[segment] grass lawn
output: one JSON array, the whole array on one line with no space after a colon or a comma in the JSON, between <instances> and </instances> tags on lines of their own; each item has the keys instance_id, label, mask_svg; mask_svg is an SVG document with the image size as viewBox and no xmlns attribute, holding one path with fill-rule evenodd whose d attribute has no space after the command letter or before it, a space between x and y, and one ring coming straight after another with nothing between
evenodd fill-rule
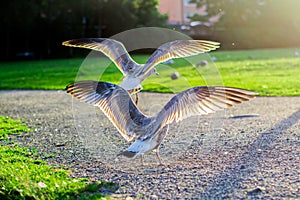
<instances>
[{"instance_id":1,"label":"grass lawn","mask_svg":"<svg viewBox=\"0 0 300 200\"><path fill-rule=\"evenodd\" d=\"M35 149L24 148L20 147L7 139L7 136L13 134L21 134L24 132L30 132L29 128L21 122L4 116L0 116L0 177L0 199L79 199L96 199L105 198L102 194L98 192L99 188L105 187L106 188L114 188L114 183L98 182L89 182L88 179L78 178L69 178L70 171L50 166L45 162L35 157Z\"/></svg>"},{"instance_id":2,"label":"grass lawn","mask_svg":"<svg viewBox=\"0 0 300 200\"><path fill-rule=\"evenodd\" d=\"M160 65L156 67L161 76L151 76L143 83L144 91L163 92L179 92L190 87L200 85L223 85L254 90L258 92L262 96L300 96L300 57L295 57L293 52L300 51L300 48L295 49L275 49L255 50L233 51L219 51L201 56L191 57L187 59L193 63L203 60L208 60L209 64L204 67L194 67L184 59L175 59L173 65ZM0 89L64 89L67 84L77 80L98 80L116 83L121 83L122 75L118 70L107 58L103 56L100 58L90 58L85 60L77 58L73 59L36 61L16 62L4 62L0 63L1 75ZM136 55L132 57L138 62L143 63L147 60L148 55ZM181 76L178 80L171 81L170 74L177 70ZM217 57L217 62L212 62L210 56Z\"/></svg>"}]
</instances>

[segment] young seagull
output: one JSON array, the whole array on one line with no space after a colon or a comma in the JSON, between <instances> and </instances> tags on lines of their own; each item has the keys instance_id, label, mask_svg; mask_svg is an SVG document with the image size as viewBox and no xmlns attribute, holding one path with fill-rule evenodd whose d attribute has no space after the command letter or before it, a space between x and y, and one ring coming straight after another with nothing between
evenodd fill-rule
<instances>
[{"instance_id":1,"label":"young seagull","mask_svg":"<svg viewBox=\"0 0 300 200\"><path fill-rule=\"evenodd\" d=\"M63 42L62 45L74 47L78 47L85 48L102 52L114 63L123 74L124 78L120 86L127 90L131 94L136 94L136 98L138 98L137 94L142 88L141 83L149 76L154 74L158 74L154 67L160 63L168 60L174 58L178 58L191 56L217 49L219 47L219 43L210 41L200 40L177 40L163 44L156 50L154 52L146 62L146 64L139 64L134 61L129 54L122 43L113 39L101 38L84 38L80 39L75 39ZM137 104L138 99L136 99Z\"/></svg>"},{"instance_id":2,"label":"young seagull","mask_svg":"<svg viewBox=\"0 0 300 200\"><path fill-rule=\"evenodd\" d=\"M251 91L237 88L218 86L211 86L195 87L184 91L174 96L156 115L149 117L144 115L134 103L128 92L121 87L107 82L85 81L71 83L66 87L67 93L81 101L99 107L110 120L124 138L128 141L135 141L121 154L127 157L132 158L142 155L153 150L155 151L160 164L164 165L159 154L159 147L168 132L169 125L174 122L178 122L191 116L198 115L203 115L215 112L249 100L253 98L256 93Z\"/></svg>"}]
</instances>

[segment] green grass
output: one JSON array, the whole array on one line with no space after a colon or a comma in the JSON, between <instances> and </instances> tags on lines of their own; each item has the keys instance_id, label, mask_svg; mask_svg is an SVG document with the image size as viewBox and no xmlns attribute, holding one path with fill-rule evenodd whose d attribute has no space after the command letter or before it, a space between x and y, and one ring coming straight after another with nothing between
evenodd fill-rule
<instances>
[{"instance_id":1,"label":"green grass","mask_svg":"<svg viewBox=\"0 0 300 200\"><path fill-rule=\"evenodd\" d=\"M294 57L294 51L300 51L300 49L295 48L291 49L273 49L255 50L233 51L219 51L208 54L217 58L217 62L212 62L208 55L201 57L190 57L194 64L198 59L207 59L209 62L209 66L196 68L191 65L184 59L176 59L174 65L160 65L156 67L161 76L151 76L143 83L144 91L163 92L179 92L190 87L200 85L223 85L254 90L258 92L262 96L300 96L300 57ZM66 85L76 80L98 80L116 83L121 83L122 75L115 66L114 67L107 58L94 58L86 59L83 63L83 59L50 60L42 61L14 62L10 62L0 63L1 75L0 89L64 89ZM134 58L137 62L144 63L147 59L149 55L135 55ZM181 78L173 81L170 80L170 74L176 70L181 74Z\"/></svg>"},{"instance_id":2,"label":"green grass","mask_svg":"<svg viewBox=\"0 0 300 200\"><path fill-rule=\"evenodd\" d=\"M1 73L0 76L1 81L0 84L0 89L64 89L66 84L73 80L82 61L82 59L70 59L66 60L50 60L36 61L14 62L4 62L0 64Z\"/></svg>"},{"instance_id":3,"label":"green grass","mask_svg":"<svg viewBox=\"0 0 300 200\"><path fill-rule=\"evenodd\" d=\"M268 49L264 50L258 50L230 52L221 52L215 55L220 58L217 64L223 79L225 85L234 85L232 86L252 89L258 92L263 96L300 96L300 57L294 57L294 52L300 50L300 49Z\"/></svg>"},{"instance_id":4,"label":"green grass","mask_svg":"<svg viewBox=\"0 0 300 200\"><path fill-rule=\"evenodd\" d=\"M2 141L0 145L0 199L96 199L107 198L98 192L99 188L107 188L113 191L115 186L113 183L99 182L91 182L87 179L79 178L69 178L70 171L49 166L46 162L36 158L36 154L34 149L24 148L18 146L12 143L9 144ZM11 134L25 132L31 130L19 121L16 121L8 117L1 116L0 127L2 138L6 137Z\"/></svg>"},{"instance_id":5,"label":"green grass","mask_svg":"<svg viewBox=\"0 0 300 200\"><path fill-rule=\"evenodd\" d=\"M0 116L0 125L1 123L0 130L0 140L4 140L7 138L8 134L21 134L24 132L30 132L31 130L19 120L14 120L6 116Z\"/></svg>"}]
</instances>

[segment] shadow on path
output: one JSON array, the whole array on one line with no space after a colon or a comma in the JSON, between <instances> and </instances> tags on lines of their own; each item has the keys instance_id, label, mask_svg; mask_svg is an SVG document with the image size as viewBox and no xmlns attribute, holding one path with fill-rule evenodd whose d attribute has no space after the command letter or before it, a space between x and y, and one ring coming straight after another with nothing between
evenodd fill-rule
<instances>
[{"instance_id":1,"label":"shadow on path","mask_svg":"<svg viewBox=\"0 0 300 200\"><path fill-rule=\"evenodd\" d=\"M235 198L234 191L235 193L235 189L239 189L243 186L241 184L244 178L245 174L244 169L252 169L257 167L258 161L263 161L262 152L269 149L275 144L277 138L286 133L287 130L298 122L300 118L300 109L299 109L287 118L284 119L268 130L260 133L260 135L252 142L244 153L240 155L238 159L232 163L230 167L214 178L214 184L200 196L207 198L215 198L226 191L226 194L231 194L230 198ZM261 191L259 189L255 189L247 194L251 195Z\"/></svg>"}]
</instances>

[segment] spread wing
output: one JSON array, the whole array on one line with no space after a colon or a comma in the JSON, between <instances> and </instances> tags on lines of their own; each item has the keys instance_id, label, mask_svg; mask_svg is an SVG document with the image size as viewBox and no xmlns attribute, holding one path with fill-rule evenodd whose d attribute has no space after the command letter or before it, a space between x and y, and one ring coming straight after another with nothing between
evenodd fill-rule
<instances>
[{"instance_id":1,"label":"spread wing","mask_svg":"<svg viewBox=\"0 0 300 200\"><path fill-rule=\"evenodd\" d=\"M118 41L112 39L102 38L82 38L80 39L76 39L65 41L61 44L63 45L72 47L76 47L85 48L93 50L102 52L103 53L110 58L123 74L123 75L127 75L129 70L133 69L137 64L130 56L122 43Z\"/></svg>"},{"instance_id":2,"label":"spread wing","mask_svg":"<svg viewBox=\"0 0 300 200\"><path fill-rule=\"evenodd\" d=\"M135 105L132 100L127 91L120 87L116 85L105 82L87 81L81 81L70 84L66 87L67 93L71 94L74 97L83 102L99 107L110 120L124 138L128 141L130 141L144 133L144 127L150 122L150 118L146 117Z\"/></svg>"},{"instance_id":3,"label":"spread wing","mask_svg":"<svg viewBox=\"0 0 300 200\"><path fill-rule=\"evenodd\" d=\"M167 124L180 121L191 116L198 115L202 115L212 113L216 111L231 107L235 104L239 104L250 99L254 98L256 93L251 91L242 89L227 87L218 86L216 87L195 87L178 94L171 99L156 116L157 120L162 122L161 127L163 127Z\"/></svg>"},{"instance_id":4,"label":"spread wing","mask_svg":"<svg viewBox=\"0 0 300 200\"><path fill-rule=\"evenodd\" d=\"M176 41L169 42L162 45L156 50L154 52L147 61L142 71L145 74L149 72L153 67L160 63L168 60L173 58L177 58L186 57L199 54L200 53L208 52L215 49L219 48L219 44L220 43L216 42L201 40L174 40Z\"/></svg>"}]
</instances>

